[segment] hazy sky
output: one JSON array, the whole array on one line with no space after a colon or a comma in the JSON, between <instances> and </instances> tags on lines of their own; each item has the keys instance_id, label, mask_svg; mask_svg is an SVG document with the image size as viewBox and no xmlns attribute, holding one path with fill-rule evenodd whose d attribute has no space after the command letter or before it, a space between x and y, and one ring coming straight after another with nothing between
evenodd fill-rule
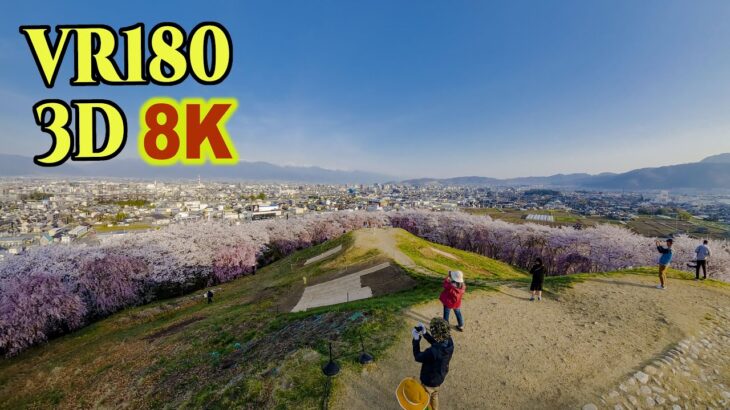
<instances>
[{"instance_id":1,"label":"hazy sky","mask_svg":"<svg viewBox=\"0 0 730 410\"><path fill-rule=\"evenodd\" d=\"M130 136L121 157L137 157L138 108L152 96L234 96L240 106L228 125L241 158L291 165L317 165L330 168L372 170L402 177L476 175L504 177L576 172L626 171L633 168L694 161L730 149L730 4L726 1L464 1L349 1L163 2L79 2L75 8L67 2L11 2L4 6L0 22L0 152L32 156L47 151L51 140L35 126L30 107L44 98L107 98L123 106L129 120ZM160 21L174 21L189 30L205 19L223 23L234 38L234 67L225 82L212 88L199 85L190 78L181 86L68 87L73 67L70 46L54 89L45 89L18 25L101 23L117 28L144 21L148 29Z\"/></svg>"}]
</instances>

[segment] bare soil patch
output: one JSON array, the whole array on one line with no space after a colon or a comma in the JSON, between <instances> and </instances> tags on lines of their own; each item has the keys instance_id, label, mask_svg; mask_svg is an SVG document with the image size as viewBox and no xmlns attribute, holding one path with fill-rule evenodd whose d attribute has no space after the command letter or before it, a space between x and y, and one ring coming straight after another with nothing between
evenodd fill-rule
<instances>
[{"instance_id":1,"label":"bare soil patch","mask_svg":"<svg viewBox=\"0 0 730 410\"><path fill-rule=\"evenodd\" d=\"M431 253L446 257L447 258L454 260L458 260L458 258L454 255L450 253L443 251L433 247L429 247L428 249ZM433 256L431 255L427 255L423 252L421 253L424 253L424 256Z\"/></svg>"},{"instance_id":2,"label":"bare soil patch","mask_svg":"<svg viewBox=\"0 0 730 410\"><path fill-rule=\"evenodd\" d=\"M580 408L587 403L595 403L601 407L600 399L633 374L658 358L686 337L700 333L706 322L717 310L730 308L730 292L689 281L670 280L668 291L654 289L655 278L628 275L591 279L542 302L529 302L526 288L502 287L499 293L467 293L462 308L466 323L466 332L454 332L455 350L450 372L439 396L444 409L494 408L499 409ZM417 321L425 321L441 314L441 305L436 301L407 310L407 321L397 342L374 366L361 372L347 371L338 381L333 407L340 409L399 409L392 392L403 377L418 376L420 367L412 358L409 328ZM690 392L674 391L673 395L679 397ZM726 329L730 326L726 321L720 324Z\"/></svg>"},{"instance_id":3,"label":"bare soil patch","mask_svg":"<svg viewBox=\"0 0 730 410\"><path fill-rule=\"evenodd\" d=\"M397 266L392 264L388 267L367 275L361 278L362 285L372 288L373 296L381 296L413 288L418 283Z\"/></svg>"}]
</instances>

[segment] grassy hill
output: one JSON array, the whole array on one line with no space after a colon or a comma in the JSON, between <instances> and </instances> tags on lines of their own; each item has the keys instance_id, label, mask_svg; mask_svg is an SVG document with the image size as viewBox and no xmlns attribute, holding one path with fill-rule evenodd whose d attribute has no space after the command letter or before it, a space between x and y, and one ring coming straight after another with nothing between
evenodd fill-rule
<instances>
[{"instance_id":1,"label":"grassy hill","mask_svg":"<svg viewBox=\"0 0 730 410\"><path fill-rule=\"evenodd\" d=\"M78 331L29 350L14 358L0 361L0 408L97 407L166 408L319 408L328 395L328 385L320 369L325 362L328 343L332 342L335 355L342 366L356 369L361 337L367 350L378 358L394 342L404 323L400 313L405 308L436 299L446 270L463 269L470 289L467 298L474 292L493 290L507 282L519 286L530 280L528 276L513 267L488 258L425 241L398 229L358 231L299 252L259 270L257 274L215 287L214 303L206 304L202 292L126 310ZM412 286L387 291L374 298L294 313L288 312L307 284L320 283L384 261L394 262L393 275L407 276ZM556 292L588 276L578 275L547 279L547 291ZM305 266L306 260L341 245L343 250L324 260ZM362 239L376 231L375 243ZM654 270L635 270L640 274L650 274ZM687 275L672 271L674 276Z\"/></svg>"}]
</instances>

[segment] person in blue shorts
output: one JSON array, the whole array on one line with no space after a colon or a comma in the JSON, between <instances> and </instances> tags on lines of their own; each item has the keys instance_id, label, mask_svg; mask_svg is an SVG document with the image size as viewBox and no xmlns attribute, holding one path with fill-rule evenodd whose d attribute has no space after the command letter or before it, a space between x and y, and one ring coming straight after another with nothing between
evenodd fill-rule
<instances>
[{"instance_id":1,"label":"person in blue shorts","mask_svg":"<svg viewBox=\"0 0 730 410\"><path fill-rule=\"evenodd\" d=\"M660 284L656 287L663 290L666 289L666 272L671 262L673 255L672 249L673 243L673 239L666 239L666 246L662 246L660 241L655 241L660 257L658 262L659 266L659 276Z\"/></svg>"}]
</instances>

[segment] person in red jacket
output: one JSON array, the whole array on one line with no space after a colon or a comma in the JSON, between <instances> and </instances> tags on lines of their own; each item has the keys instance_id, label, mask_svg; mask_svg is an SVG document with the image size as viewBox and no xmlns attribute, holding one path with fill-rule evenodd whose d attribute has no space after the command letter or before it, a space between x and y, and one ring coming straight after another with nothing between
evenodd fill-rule
<instances>
[{"instance_id":1,"label":"person in red jacket","mask_svg":"<svg viewBox=\"0 0 730 410\"><path fill-rule=\"evenodd\" d=\"M463 273L460 271L449 271L449 273L443 284L444 289L439 298L443 305L443 318L448 324L451 309L454 310L458 323L457 330L462 332L464 328L464 322L461 310L461 303L462 297L466 290L466 286L464 282Z\"/></svg>"}]
</instances>

